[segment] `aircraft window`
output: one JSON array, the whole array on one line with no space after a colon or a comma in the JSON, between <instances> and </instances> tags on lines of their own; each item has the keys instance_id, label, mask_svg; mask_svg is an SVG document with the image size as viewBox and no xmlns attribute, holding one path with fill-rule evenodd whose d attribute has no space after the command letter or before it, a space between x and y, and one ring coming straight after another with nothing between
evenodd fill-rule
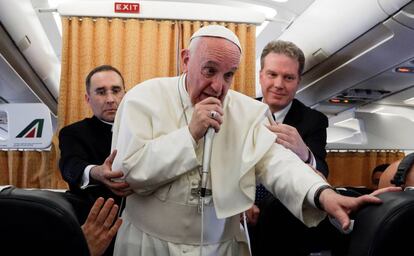
<instances>
[{"instance_id":1,"label":"aircraft window","mask_svg":"<svg viewBox=\"0 0 414 256\"><path fill-rule=\"evenodd\" d=\"M8 131L8 122L7 113L5 111L1 111L0 109L0 140L7 140L9 136Z\"/></svg>"}]
</instances>

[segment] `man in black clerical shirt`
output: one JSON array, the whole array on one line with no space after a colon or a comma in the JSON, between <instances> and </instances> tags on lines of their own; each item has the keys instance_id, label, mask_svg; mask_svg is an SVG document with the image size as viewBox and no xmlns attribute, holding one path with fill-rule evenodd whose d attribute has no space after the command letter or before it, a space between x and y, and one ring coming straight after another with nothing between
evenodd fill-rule
<instances>
[{"instance_id":1,"label":"man in black clerical shirt","mask_svg":"<svg viewBox=\"0 0 414 256\"><path fill-rule=\"evenodd\" d=\"M121 182L113 182L112 179L122 177L122 171L111 171L111 165L116 152L110 152L112 135L112 126L118 106L125 93L124 81L120 72L114 67L107 65L103 65L97 67L90 72L86 79L86 91L85 98L94 115L90 117L62 128L59 134L59 144L61 155L59 165L64 180L68 182L71 191L86 194L91 193L93 203L99 196L108 197L114 197L116 202L119 203L117 199L130 193L128 184Z\"/></svg>"},{"instance_id":2,"label":"man in black clerical shirt","mask_svg":"<svg viewBox=\"0 0 414 256\"><path fill-rule=\"evenodd\" d=\"M61 153L59 163L59 167L64 180L69 184L70 192L81 198L83 202L87 202L88 209L81 209L82 213L78 215L79 220L82 224L96 199L100 197L109 198L113 198L116 204L121 205L121 198L130 194L131 191L128 184L124 182L113 182L112 179L120 178L124 174L119 170L111 170L112 163L117 151L111 153L112 126L118 106L122 99L125 93L124 81L120 72L114 67L107 65L103 65L95 68L90 72L86 78L86 90L85 99L92 110L93 116L82 120L62 128L59 134L59 145Z\"/></svg>"}]
</instances>

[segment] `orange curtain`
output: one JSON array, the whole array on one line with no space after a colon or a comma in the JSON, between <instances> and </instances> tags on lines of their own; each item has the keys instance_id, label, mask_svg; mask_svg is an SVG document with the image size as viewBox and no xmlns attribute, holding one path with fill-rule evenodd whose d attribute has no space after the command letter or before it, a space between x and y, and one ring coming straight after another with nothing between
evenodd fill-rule
<instances>
[{"instance_id":1,"label":"orange curtain","mask_svg":"<svg viewBox=\"0 0 414 256\"><path fill-rule=\"evenodd\" d=\"M327 161L330 171L328 179L329 183L335 186L364 186L370 188L372 187L371 180L371 175L374 168L381 164L394 162L404 157L404 152L400 151L391 151L371 150L373 151L357 152L328 152L327 157Z\"/></svg>"},{"instance_id":2,"label":"orange curtain","mask_svg":"<svg viewBox=\"0 0 414 256\"><path fill-rule=\"evenodd\" d=\"M124 77L127 90L140 82L154 77L175 76L180 73L179 54L181 49L187 46L191 34L202 26L212 23L204 22L141 20L133 19L73 17L63 17L62 22L63 33L62 38L62 62L58 111L58 132L62 127L92 115L91 111L84 99L85 91L85 78L89 71L96 66L104 64L111 64L120 70ZM0 185L11 184L25 188L67 188L66 184L62 179L57 165L59 156L58 142L55 134L51 152L34 152L20 151L0 152ZM226 26L237 34L243 47L242 61L239 70L236 74L232 88L252 97L255 95L255 25L211 22Z\"/></svg>"},{"instance_id":3,"label":"orange curtain","mask_svg":"<svg viewBox=\"0 0 414 256\"><path fill-rule=\"evenodd\" d=\"M144 21L133 19L117 19L97 18L62 18L63 28L62 67L58 115L60 128L64 126L92 115L91 111L84 100L85 90L85 78L90 70L99 65L108 64L115 66L123 74L127 90L136 84L147 79L159 76L175 76L176 64L175 56L176 44L175 36L177 27L175 22L167 21L161 22L150 20Z\"/></svg>"},{"instance_id":4,"label":"orange curtain","mask_svg":"<svg viewBox=\"0 0 414 256\"><path fill-rule=\"evenodd\" d=\"M124 77L127 90L140 82L155 77L179 75L179 57L180 50L187 46L191 34L202 26L211 23L203 22L142 20L130 19L84 18L73 17L62 19L63 27L62 70L58 112L59 120L59 128L92 115L92 114L84 99L85 89L84 80L89 71L96 66L104 64L111 64L120 70ZM255 25L216 23L226 26L239 36L243 50L242 61L232 88L250 96L255 96Z\"/></svg>"}]
</instances>

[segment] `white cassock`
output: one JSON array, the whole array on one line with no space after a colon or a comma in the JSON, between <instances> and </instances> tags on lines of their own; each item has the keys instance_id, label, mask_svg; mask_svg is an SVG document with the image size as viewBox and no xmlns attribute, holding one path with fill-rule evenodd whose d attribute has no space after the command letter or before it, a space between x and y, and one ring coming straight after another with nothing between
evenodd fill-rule
<instances>
[{"instance_id":1,"label":"white cassock","mask_svg":"<svg viewBox=\"0 0 414 256\"><path fill-rule=\"evenodd\" d=\"M198 211L198 197L194 192L199 186L203 146L203 140L195 143L189 131L186 119L189 123L194 109L184 85L185 75L178 77L152 79L137 85L126 94L119 107L113 128L112 148L118 151L112 167L113 170L122 170L126 181L135 192L127 198L123 216L124 221L117 235L114 255L126 256L179 255L199 255L201 216ZM212 190L212 199L205 207L204 226L203 255L242 255L244 250L238 215L252 206L255 196L256 179L278 198L298 218L308 225L315 225L325 216L322 212L313 207L313 196L318 187L327 183L293 153L282 146L274 143L276 136L265 127L267 105L229 89L223 105L223 122L219 131L214 137L210 168L210 182Z\"/></svg>"}]
</instances>

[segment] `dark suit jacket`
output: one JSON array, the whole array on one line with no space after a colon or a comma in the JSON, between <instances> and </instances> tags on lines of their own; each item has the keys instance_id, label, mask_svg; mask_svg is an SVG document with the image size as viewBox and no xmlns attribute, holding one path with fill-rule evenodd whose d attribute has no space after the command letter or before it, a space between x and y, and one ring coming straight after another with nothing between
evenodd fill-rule
<instances>
[{"instance_id":1,"label":"dark suit jacket","mask_svg":"<svg viewBox=\"0 0 414 256\"><path fill-rule=\"evenodd\" d=\"M112 197L119 205L120 201L119 197L112 193L107 187L95 180L91 179L90 184L97 185L86 189L81 190L79 185L82 179L82 175L86 166L91 165L101 165L109 155L111 149L112 131L111 133L112 126L101 121L94 116L91 118L87 118L62 128L59 134L59 146L61 154L60 156L59 165L63 178L69 185L71 191L76 194L86 197L93 202L100 196L105 198Z\"/></svg>"},{"instance_id":2,"label":"dark suit jacket","mask_svg":"<svg viewBox=\"0 0 414 256\"><path fill-rule=\"evenodd\" d=\"M304 224L291 214L287 208L278 200L269 194L266 199L258 203L260 210L259 220L255 227L250 227L253 255L308 255L309 253L324 249L331 249L327 243L332 239L327 240L328 235L333 238L341 236L329 223L324 222L317 228L307 228ZM328 120L326 116L321 113L306 106L295 98L292 105L285 118L283 123L295 127L305 143L313 153L316 161L317 169L326 176L328 175L328 167L325 160L326 154L325 145L326 147Z\"/></svg>"}]
</instances>

